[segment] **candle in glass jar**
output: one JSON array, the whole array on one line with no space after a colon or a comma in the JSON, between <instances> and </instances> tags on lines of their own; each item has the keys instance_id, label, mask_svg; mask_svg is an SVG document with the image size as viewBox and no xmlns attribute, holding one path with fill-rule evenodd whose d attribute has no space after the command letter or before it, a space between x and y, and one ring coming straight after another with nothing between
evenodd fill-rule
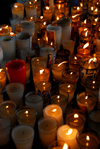
<instances>
[{"instance_id":1,"label":"candle in glass jar","mask_svg":"<svg viewBox=\"0 0 100 149\"><path fill-rule=\"evenodd\" d=\"M36 120L36 117L37 113L35 109L26 107L23 107L19 108L16 112L16 116L19 124L25 124L30 126L34 128Z\"/></svg>"},{"instance_id":2,"label":"candle in glass jar","mask_svg":"<svg viewBox=\"0 0 100 149\"><path fill-rule=\"evenodd\" d=\"M4 91L6 84L6 74L4 70L5 69L0 69L0 81L2 84L2 91Z\"/></svg>"},{"instance_id":3,"label":"candle in glass jar","mask_svg":"<svg viewBox=\"0 0 100 149\"><path fill-rule=\"evenodd\" d=\"M11 136L15 144L16 148L20 149L24 148L25 149L31 149L32 147L33 142L34 138L34 129L31 127L27 125L19 125L17 126L12 129Z\"/></svg>"},{"instance_id":4,"label":"candle in glass jar","mask_svg":"<svg viewBox=\"0 0 100 149\"><path fill-rule=\"evenodd\" d=\"M9 116L11 120L11 126L14 126L16 123L16 118L15 114L16 108L16 104L14 102L10 101L6 101L2 102L2 104L0 106L0 111L1 113Z\"/></svg>"},{"instance_id":5,"label":"candle in glass jar","mask_svg":"<svg viewBox=\"0 0 100 149\"><path fill-rule=\"evenodd\" d=\"M77 94L77 102L78 106L83 112L87 112L88 111L89 112L93 110L96 104L97 100L97 98L95 94L90 92L79 92L81 93Z\"/></svg>"},{"instance_id":6,"label":"candle in glass jar","mask_svg":"<svg viewBox=\"0 0 100 149\"><path fill-rule=\"evenodd\" d=\"M43 110L43 116L44 118L48 116L54 117L57 121L58 123L58 127L60 127L63 123L63 115L61 107L55 104L50 104L52 105L47 105Z\"/></svg>"},{"instance_id":7,"label":"candle in glass jar","mask_svg":"<svg viewBox=\"0 0 100 149\"><path fill-rule=\"evenodd\" d=\"M10 34L10 27L7 25L4 25L0 26L0 37L3 36L9 36Z\"/></svg>"},{"instance_id":8,"label":"candle in glass jar","mask_svg":"<svg viewBox=\"0 0 100 149\"><path fill-rule=\"evenodd\" d=\"M36 20L36 5L32 2L30 1L26 3L25 3L24 7L25 5L26 16L29 17L34 17Z\"/></svg>"},{"instance_id":9,"label":"candle in glass jar","mask_svg":"<svg viewBox=\"0 0 100 149\"><path fill-rule=\"evenodd\" d=\"M24 5L21 3L14 3L13 5L12 3L11 9L13 17L13 19L23 20L24 14Z\"/></svg>"},{"instance_id":10,"label":"candle in glass jar","mask_svg":"<svg viewBox=\"0 0 100 149\"><path fill-rule=\"evenodd\" d=\"M76 130L78 129L73 129L67 125L63 125L59 127L57 131L57 140L60 141L61 140L67 142L72 149L77 149L78 145L77 146L76 136L78 131Z\"/></svg>"},{"instance_id":11,"label":"candle in glass jar","mask_svg":"<svg viewBox=\"0 0 100 149\"><path fill-rule=\"evenodd\" d=\"M46 20L47 22L48 20L48 22L52 20L52 11L49 6L45 6L43 10L43 15Z\"/></svg>"}]
</instances>

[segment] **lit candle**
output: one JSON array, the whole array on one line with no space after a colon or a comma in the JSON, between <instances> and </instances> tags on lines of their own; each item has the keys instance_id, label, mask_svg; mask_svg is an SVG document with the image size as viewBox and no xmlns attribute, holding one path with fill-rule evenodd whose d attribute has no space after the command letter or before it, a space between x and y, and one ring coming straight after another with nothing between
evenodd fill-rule
<instances>
[{"instance_id":1,"label":"lit candle","mask_svg":"<svg viewBox=\"0 0 100 149\"><path fill-rule=\"evenodd\" d=\"M0 27L0 36L9 36L10 34L10 27L8 25L4 25Z\"/></svg>"},{"instance_id":2,"label":"lit candle","mask_svg":"<svg viewBox=\"0 0 100 149\"><path fill-rule=\"evenodd\" d=\"M66 124L70 126L71 128L75 128L79 131L83 129L84 127L86 117L84 113L80 110L76 109L73 109L69 111L66 116Z\"/></svg>"},{"instance_id":3,"label":"lit candle","mask_svg":"<svg viewBox=\"0 0 100 149\"><path fill-rule=\"evenodd\" d=\"M14 3L11 8L12 13L13 17L13 19L23 20L24 14L24 5L21 3Z\"/></svg>"},{"instance_id":4,"label":"lit candle","mask_svg":"<svg viewBox=\"0 0 100 149\"><path fill-rule=\"evenodd\" d=\"M49 144L56 139L57 126L57 122L56 119L55 119L51 117L45 117L47 118L42 118L38 120L38 125L39 133L39 137L43 146L46 147L48 147Z\"/></svg>"},{"instance_id":5,"label":"lit candle","mask_svg":"<svg viewBox=\"0 0 100 149\"><path fill-rule=\"evenodd\" d=\"M55 104L50 104L52 105L47 105L43 110L43 116L44 118L48 116L54 117L57 121L58 123L58 127L60 127L63 123L63 115L61 107Z\"/></svg>"},{"instance_id":6,"label":"lit candle","mask_svg":"<svg viewBox=\"0 0 100 149\"><path fill-rule=\"evenodd\" d=\"M16 123L16 118L15 114L16 108L16 104L14 102L10 101L4 101L6 102L2 102L2 104L0 106L0 111L1 113L9 116L11 120L11 126L14 126Z\"/></svg>"},{"instance_id":7,"label":"lit candle","mask_svg":"<svg viewBox=\"0 0 100 149\"><path fill-rule=\"evenodd\" d=\"M61 140L67 142L72 149L77 149L78 145L77 144L76 137L77 131L78 133L77 129L73 129L71 128L67 125L63 125L59 127L57 131L57 140L60 141Z\"/></svg>"},{"instance_id":8,"label":"lit candle","mask_svg":"<svg viewBox=\"0 0 100 149\"><path fill-rule=\"evenodd\" d=\"M50 73L49 69L48 68L38 69L38 68L34 70L33 73L33 78L34 84L39 81L49 81Z\"/></svg>"},{"instance_id":9,"label":"lit candle","mask_svg":"<svg viewBox=\"0 0 100 149\"><path fill-rule=\"evenodd\" d=\"M67 92L69 96L68 99L68 104L71 103L72 100L74 96L75 89L74 85L66 83L63 83L59 85L59 89L61 89L65 91L66 91L65 96Z\"/></svg>"},{"instance_id":10,"label":"lit candle","mask_svg":"<svg viewBox=\"0 0 100 149\"><path fill-rule=\"evenodd\" d=\"M9 83L11 84L7 84L6 87L6 91L11 101L15 102L18 108L19 107L22 105L23 105L23 101L24 89L24 85L20 83Z\"/></svg>"},{"instance_id":11,"label":"lit candle","mask_svg":"<svg viewBox=\"0 0 100 149\"><path fill-rule=\"evenodd\" d=\"M31 127L27 125L19 125L17 126L12 129L11 136L15 144L16 148L21 149L22 148L27 149L31 149L32 147L33 142L34 138L34 129Z\"/></svg>"},{"instance_id":12,"label":"lit candle","mask_svg":"<svg viewBox=\"0 0 100 149\"><path fill-rule=\"evenodd\" d=\"M4 91L6 84L6 74L4 70L5 69L0 69L0 81L2 84L2 91Z\"/></svg>"},{"instance_id":13,"label":"lit candle","mask_svg":"<svg viewBox=\"0 0 100 149\"><path fill-rule=\"evenodd\" d=\"M15 58L16 58L16 40L14 36L2 36L4 37L0 37L0 43L3 49L4 56L4 60L11 60Z\"/></svg>"},{"instance_id":14,"label":"lit candle","mask_svg":"<svg viewBox=\"0 0 100 149\"><path fill-rule=\"evenodd\" d=\"M29 1L30 2L25 3L24 7L25 7L26 16L29 17L34 17L36 21L36 6L33 2Z\"/></svg>"},{"instance_id":15,"label":"lit candle","mask_svg":"<svg viewBox=\"0 0 100 149\"><path fill-rule=\"evenodd\" d=\"M55 144L56 142L54 141L51 146L51 144L49 145L48 149L70 149L69 145L66 143L63 142L63 141L60 141L61 142L61 145L59 143L56 145L56 144ZM58 145L58 146L57 145ZM55 146L55 147L54 147Z\"/></svg>"},{"instance_id":16,"label":"lit candle","mask_svg":"<svg viewBox=\"0 0 100 149\"><path fill-rule=\"evenodd\" d=\"M81 93L77 94L77 102L78 106L83 112L87 112L88 111L89 112L93 110L96 104L97 100L97 98L94 93L88 92L79 92Z\"/></svg>"},{"instance_id":17,"label":"lit candle","mask_svg":"<svg viewBox=\"0 0 100 149\"><path fill-rule=\"evenodd\" d=\"M16 112L16 114L17 120L19 124L25 124L30 126L34 128L36 120L36 117L37 113L35 109L26 107L22 106L24 107L19 108Z\"/></svg>"},{"instance_id":18,"label":"lit candle","mask_svg":"<svg viewBox=\"0 0 100 149\"><path fill-rule=\"evenodd\" d=\"M8 116L0 115L0 147L2 147L6 145L10 142L10 133L11 125L11 121L9 117Z\"/></svg>"},{"instance_id":19,"label":"lit candle","mask_svg":"<svg viewBox=\"0 0 100 149\"><path fill-rule=\"evenodd\" d=\"M71 8L71 14L74 15L78 14L81 15L82 13L82 8L79 6L75 6Z\"/></svg>"},{"instance_id":20,"label":"lit candle","mask_svg":"<svg viewBox=\"0 0 100 149\"><path fill-rule=\"evenodd\" d=\"M51 22L52 18L52 11L49 6L45 6L43 10L43 15L47 22Z\"/></svg>"},{"instance_id":21,"label":"lit candle","mask_svg":"<svg viewBox=\"0 0 100 149\"><path fill-rule=\"evenodd\" d=\"M33 108L34 107L36 109L37 113L37 119L41 118L42 117L43 103L43 97L41 93L37 92L33 91L35 92L30 92L25 95L25 105L28 106L32 107Z\"/></svg>"}]
</instances>

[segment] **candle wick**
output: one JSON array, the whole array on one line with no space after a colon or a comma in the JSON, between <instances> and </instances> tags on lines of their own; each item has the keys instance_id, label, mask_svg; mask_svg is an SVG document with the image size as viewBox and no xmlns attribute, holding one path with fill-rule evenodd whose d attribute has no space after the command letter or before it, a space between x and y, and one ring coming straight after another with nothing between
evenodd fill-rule
<instances>
[{"instance_id":1,"label":"candle wick","mask_svg":"<svg viewBox=\"0 0 100 149\"><path fill-rule=\"evenodd\" d=\"M24 134L24 131L22 131L22 134Z\"/></svg>"}]
</instances>

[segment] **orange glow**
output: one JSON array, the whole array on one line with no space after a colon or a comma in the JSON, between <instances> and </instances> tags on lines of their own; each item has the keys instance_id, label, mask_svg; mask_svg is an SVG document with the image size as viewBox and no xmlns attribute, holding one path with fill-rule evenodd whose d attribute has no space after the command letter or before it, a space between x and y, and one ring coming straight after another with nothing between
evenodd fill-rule
<instances>
[{"instance_id":1,"label":"orange glow","mask_svg":"<svg viewBox=\"0 0 100 149\"><path fill-rule=\"evenodd\" d=\"M86 43L83 47L83 49L87 48L89 45L89 43Z\"/></svg>"},{"instance_id":2,"label":"orange glow","mask_svg":"<svg viewBox=\"0 0 100 149\"><path fill-rule=\"evenodd\" d=\"M70 135L72 133L72 129L69 129L67 133L66 134L66 135Z\"/></svg>"}]
</instances>

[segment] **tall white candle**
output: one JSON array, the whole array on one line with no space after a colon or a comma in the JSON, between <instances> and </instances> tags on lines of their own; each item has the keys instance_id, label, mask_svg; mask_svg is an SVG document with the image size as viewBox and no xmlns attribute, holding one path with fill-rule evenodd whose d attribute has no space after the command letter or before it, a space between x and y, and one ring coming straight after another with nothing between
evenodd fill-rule
<instances>
[{"instance_id":1,"label":"tall white candle","mask_svg":"<svg viewBox=\"0 0 100 149\"><path fill-rule=\"evenodd\" d=\"M44 118L48 116L54 117L57 121L58 123L58 127L60 127L63 123L63 115L61 107L55 104L50 104L52 105L47 105L43 110L43 114Z\"/></svg>"},{"instance_id":2,"label":"tall white candle","mask_svg":"<svg viewBox=\"0 0 100 149\"><path fill-rule=\"evenodd\" d=\"M11 136L16 146L16 148L20 149L24 148L25 149L31 149L32 148L32 144L34 139L34 129L31 127L27 125L19 125L15 127L12 129L12 131Z\"/></svg>"}]
</instances>

